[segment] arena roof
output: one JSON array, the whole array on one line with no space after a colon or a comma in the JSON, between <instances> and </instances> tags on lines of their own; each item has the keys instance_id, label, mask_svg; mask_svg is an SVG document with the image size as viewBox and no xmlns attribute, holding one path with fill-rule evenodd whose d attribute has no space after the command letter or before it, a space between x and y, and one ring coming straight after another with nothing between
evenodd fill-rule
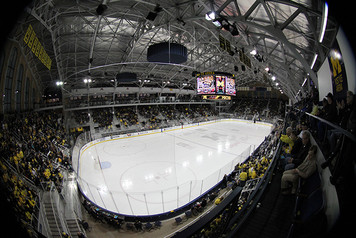
<instances>
[{"instance_id":1,"label":"arena roof","mask_svg":"<svg viewBox=\"0 0 356 238\"><path fill-rule=\"evenodd\" d=\"M24 52L29 62L36 68L35 73L43 89L60 81L64 82L64 90L87 87L83 82L83 78L90 77L98 85L115 85L115 75L120 72L137 72L137 86L154 86L165 87L173 85L180 88L195 87L192 72L221 71L235 73L238 86L248 86L258 81L279 89L293 100L307 76L317 84L315 72L327 54L336 35L338 26L336 22L328 16L325 34L321 43L319 42L322 26L325 3L317 0L214 0L180 0L168 1L146 0L35 0L26 10L26 14L19 20L19 24L10 37L21 44L30 23L40 42L52 60L51 70L47 68L24 46ZM165 41L179 43L188 48L188 61L180 65L164 65L147 62L147 49L150 45ZM213 22L206 19L206 14L212 11L220 18L220 23L228 24L230 31L216 26ZM222 49L219 43L219 34L230 42L232 54ZM239 52L243 52L251 61L251 68L240 61ZM147 19L149 12L157 15L154 20ZM316 53L318 56L312 71L311 67ZM269 73L265 70L269 67Z\"/></svg>"}]
</instances>

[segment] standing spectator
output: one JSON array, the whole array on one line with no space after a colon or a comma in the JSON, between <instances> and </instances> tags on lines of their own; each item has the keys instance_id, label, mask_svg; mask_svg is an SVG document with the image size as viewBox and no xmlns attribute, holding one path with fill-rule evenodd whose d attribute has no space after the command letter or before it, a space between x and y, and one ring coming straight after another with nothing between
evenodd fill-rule
<instances>
[{"instance_id":1,"label":"standing spectator","mask_svg":"<svg viewBox=\"0 0 356 238\"><path fill-rule=\"evenodd\" d=\"M346 104L342 101L337 103L337 107L339 112L339 118L341 118L339 125L341 127L345 129L347 128L347 123L351 114L352 110L354 106L354 96L352 92L348 91L347 93ZM337 143L337 139L343 134L341 132L335 129L333 129L328 131L328 139L330 151L328 152L333 152Z\"/></svg>"},{"instance_id":2,"label":"standing spectator","mask_svg":"<svg viewBox=\"0 0 356 238\"><path fill-rule=\"evenodd\" d=\"M335 103L333 95L329 92L326 97L327 99L328 104L326 110L325 119L330 122L334 123L337 122L337 112L336 103Z\"/></svg>"},{"instance_id":3,"label":"standing spectator","mask_svg":"<svg viewBox=\"0 0 356 238\"><path fill-rule=\"evenodd\" d=\"M334 100L333 95L329 92L326 97L327 101L327 103L323 108L323 114L319 115L323 118L328 121L332 123L336 123L337 121L337 111L336 104ZM318 123L318 138L320 142L323 142L327 128L327 124L324 123L320 121Z\"/></svg>"}]
</instances>

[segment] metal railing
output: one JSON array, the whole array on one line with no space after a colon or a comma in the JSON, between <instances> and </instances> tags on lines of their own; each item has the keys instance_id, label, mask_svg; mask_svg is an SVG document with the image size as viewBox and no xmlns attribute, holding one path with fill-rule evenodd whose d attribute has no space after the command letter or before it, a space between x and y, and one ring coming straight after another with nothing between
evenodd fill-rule
<instances>
[{"instance_id":1,"label":"metal railing","mask_svg":"<svg viewBox=\"0 0 356 238\"><path fill-rule=\"evenodd\" d=\"M328 166L332 175L330 179L332 184L336 184L339 177L342 176L345 167L352 166L352 159L355 154L356 136L349 131L344 129L337 125L324 119L306 112L298 112L307 115L311 124L312 128L311 129L316 131L319 137L317 142L321 148L326 160L321 166L324 170ZM334 141L330 140L333 135L335 139Z\"/></svg>"}]
</instances>

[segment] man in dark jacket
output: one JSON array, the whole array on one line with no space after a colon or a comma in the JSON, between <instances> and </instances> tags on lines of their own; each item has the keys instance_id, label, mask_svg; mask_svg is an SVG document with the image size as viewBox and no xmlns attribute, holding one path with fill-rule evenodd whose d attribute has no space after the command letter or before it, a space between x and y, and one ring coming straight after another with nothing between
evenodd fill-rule
<instances>
[{"instance_id":1,"label":"man in dark jacket","mask_svg":"<svg viewBox=\"0 0 356 238\"><path fill-rule=\"evenodd\" d=\"M335 101L332 94L329 92L326 97L327 98L328 104L326 108L325 115L325 119L330 122L335 123L337 122L337 109Z\"/></svg>"},{"instance_id":2,"label":"man in dark jacket","mask_svg":"<svg viewBox=\"0 0 356 238\"><path fill-rule=\"evenodd\" d=\"M302 131L302 136L301 134L302 140L302 145L297 153L293 155L292 156L289 160L286 166L285 165L285 170L289 170L294 168L298 166L303 162L307 155L310 147L311 147L310 137L310 133L307 131Z\"/></svg>"},{"instance_id":3,"label":"man in dark jacket","mask_svg":"<svg viewBox=\"0 0 356 238\"><path fill-rule=\"evenodd\" d=\"M347 94L346 101L346 105L343 100L341 103L337 103L339 111L339 118L341 118L339 124L338 124L341 128L345 129L349 129L348 126L350 126L350 119L349 121L352 111L354 110L355 106L354 94L350 91L348 91ZM336 129L332 129L327 132L330 149L329 152L333 152L336 148L337 143L337 139L341 137L342 133L342 132Z\"/></svg>"},{"instance_id":4,"label":"man in dark jacket","mask_svg":"<svg viewBox=\"0 0 356 238\"><path fill-rule=\"evenodd\" d=\"M294 142L293 148L292 149L290 153L290 157L294 157L297 156L297 155L299 151L303 145L301 137L298 136L296 131L294 131L291 133L291 137Z\"/></svg>"},{"instance_id":5,"label":"man in dark jacket","mask_svg":"<svg viewBox=\"0 0 356 238\"><path fill-rule=\"evenodd\" d=\"M334 99L332 93L329 92L326 97L327 101L327 104L324 109L324 114L320 116L329 122L336 124L338 119L337 112L336 104ZM324 123L320 121L318 123L318 140L321 142L323 142L325 134L326 131L328 127L327 124Z\"/></svg>"}]
</instances>

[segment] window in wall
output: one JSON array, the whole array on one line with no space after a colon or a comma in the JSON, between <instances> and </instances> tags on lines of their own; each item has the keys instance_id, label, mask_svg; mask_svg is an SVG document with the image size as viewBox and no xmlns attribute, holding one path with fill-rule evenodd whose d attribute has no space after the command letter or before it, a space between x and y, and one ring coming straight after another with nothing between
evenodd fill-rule
<instances>
[{"instance_id":1,"label":"window in wall","mask_svg":"<svg viewBox=\"0 0 356 238\"><path fill-rule=\"evenodd\" d=\"M13 77L14 79L14 73L16 65L17 55L17 49L14 47L11 51L9 59L6 73L5 81L4 96L3 94L4 100L4 112L10 112L11 110L12 87Z\"/></svg>"},{"instance_id":2,"label":"window in wall","mask_svg":"<svg viewBox=\"0 0 356 238\"><path fill-rule=\"evenodd\" d=\"M21 63L18 70L17 81L15 94L16 96L16 111L19 112L21 111L21 98L22 93L21 88L22 90L22 84L23 78L24 68L22 64Z\"/></svg>"}]
</instances>

